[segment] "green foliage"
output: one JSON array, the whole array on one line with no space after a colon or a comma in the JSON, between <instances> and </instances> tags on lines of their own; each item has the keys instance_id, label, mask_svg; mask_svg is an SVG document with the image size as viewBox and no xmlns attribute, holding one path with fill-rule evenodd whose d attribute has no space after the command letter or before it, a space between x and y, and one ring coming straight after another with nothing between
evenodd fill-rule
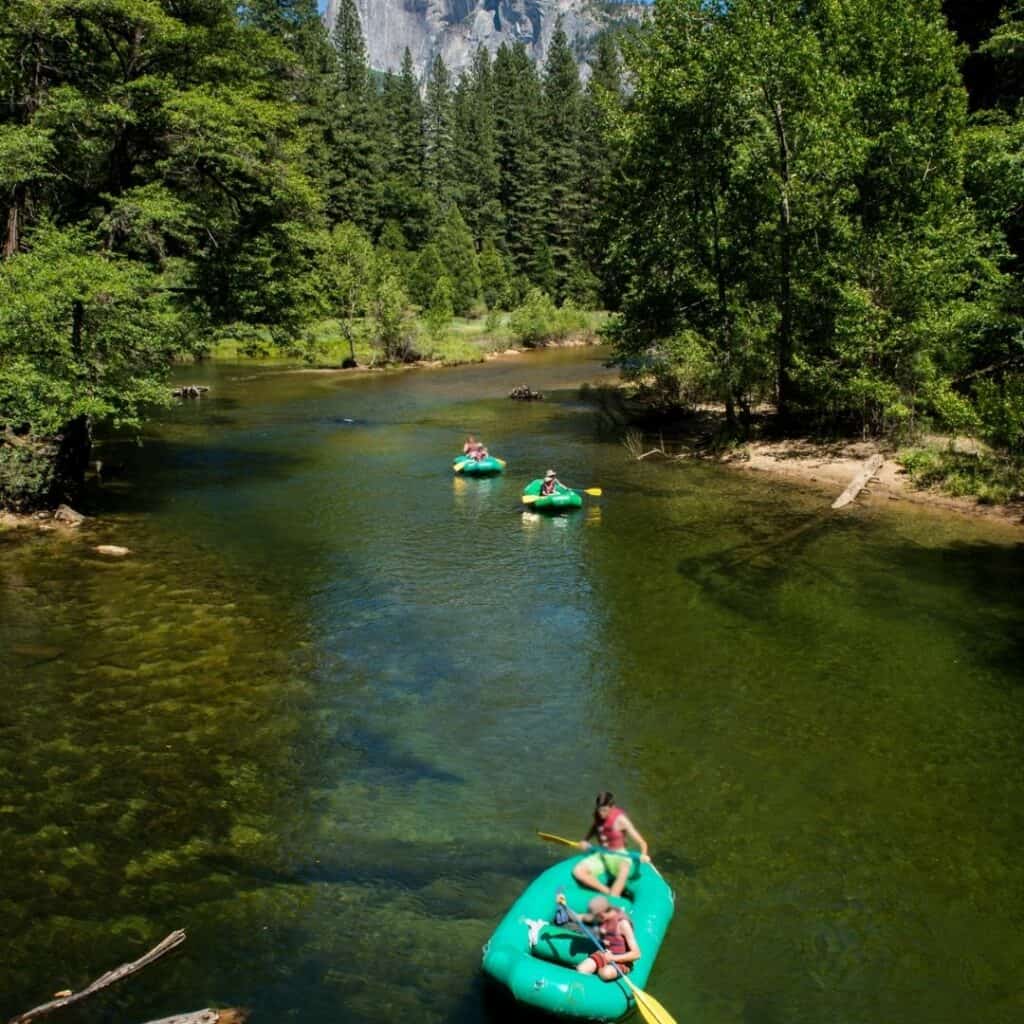
<instances>
[{"instance_id":1,"label":"green foliage","mask_svg":"<svg viewBox=\"0 0 1024 1024\"><path fill-rule=\"evenodd\" d=\"M976 497L982 504L1002 504L1024 498L1024 461L981 450L961 451L951 444L945 448L928 447L907 449L899 454L898 460L916 484L924 488L935 488L957 497Z\"/></svg>"},{"instance_id":2,"label":"green foliage","mask_svg":"<svg viewBox=\"0 0 1024 1024\"><path fill-rule=\"evenodd\" d=\"M50 494L55 484L55 470L56 446L51 444L30 443L21 448L10 444L0 444L0 507L17 511L28 511L40 504L43 499Z\"/></svg>"},{"instance_id":3,"label":"green foliage","mask_svg":"<svg viewBox=\"0 0 1024 1024\"><path fill-rule=\"evenodd\" d=\"M508 308L511 302L510 282L506 261L491 239L485 242L479 257L479 266L483 301L489 310L500 308Z\"/></svg>"},{"instance_id":4,"label":"green foliage","mask_svg":"<svg viewBox=\"0 0 1024 1024\"><path fill-rule=\"evenodd\" d=\"M394 269L385 262L378 264L371 302L370 313L372 320L373 341L379 348L385 362L399 362L415 358L416 325L409 313L407 296Z\"/></svg>"},{"instance_id":5,"label":"green foliage","mask_svg":"<svg viewBox=\"0 0 1024 1024\"><path fill-rule=\"evenodd\" d=\"M435 234L433 241L436 246L445 273L451 281L453 307L456 314L462 316L468 315L480 301L481 289L480 271L472 236L457 206L452 206Z\"/></svg>"},{"instance_id":6,"label":"green foliage","mask_svg":"<svg viewBox=\"0 0 1024 1024\"><path fill-rule=\"evenodd\" d=\"M973 370L982 347L993 345L993 321L1010 322L998 235L976 213L965 192L966 104L954 46L936 0L917 5L861 1L809 7L795 0L742 0L718 7L695 0L666 0L658 6L652 30L626 47L635 90L631 108L611 120L622 156L618 214L611 254L622 276L623 318L614 343L622 366L645 374L653 357L663 378L676 357L681 388L694 379L694 336L714 373L695 375L732 410L762 396L775 398L780 412L875 430L903 430L954 373Z\"/></svg>"},{"instance_id":7,"label":"green foliage","mask_svg":"<svg viewBox=\"0 0 1024 1024\"><path fill-rule=\"evenodd\" d=\"M990 443L1011 453L1019 458L1024 457L1024 375L1018 374L1007 375L999 381L981 380L975 386L977 413L981 423L981 433Z\"/></svg>"},{"instance_id":8,"label":"green foliage","mask_svg":"<svg viewBox=\"0 0 1024 1024\"><path fill-rule=\"evenodd\" d=\"M329 315L337 319L340 331L349 348L349 359L354 363L356 359L356 346L362 321L370 305L373 285L376 279L377 263L370 238L355 224L345 223L335 226L323 247L319 268L319 286Z\"/></svg>"},{"instance_id":9,"label":"green foliage","mask_svg":"<svg viewBox=\"0 0 1024 1024\"><path fill-rule=\"evenodd\" d=\"M454 316L452 301L453 290L450 279L442 275L436 282L430 299L430 303L425 313L424 319L427 330L432 340L436 341L441 337Z\"/></svg>"},{"instance_id":10,"label":"green foliage","mask_svg":"<svg viewBox=\"0 0 1024 1024\"><path fill-rule=\"evenodd\" d=\"M509 319L509 325L515 337L524 344L530 346L565 340L573 335L590 334L590 323L587 314L568 303L559 309L548 294L537 288L533 288L527 294L522 304L513 311Z\"/></svg>"},{"instance_id":11,"label":"green foliage","mask_svg":"<svg viewBox=\"0 0 1024 1024\"><path fill-rule=\"evenodd\" d=\"M137 262L97 252L89 235L81 230L41 226L28 238L30 248L0 263L0 423L26 428L32 436L52 436L77 417L108 418L119 424L138 425L145 405L167 401L166 377L173 353L186 347L187 321L172 305L157 276Z\"/></svg>"}]
</instances>

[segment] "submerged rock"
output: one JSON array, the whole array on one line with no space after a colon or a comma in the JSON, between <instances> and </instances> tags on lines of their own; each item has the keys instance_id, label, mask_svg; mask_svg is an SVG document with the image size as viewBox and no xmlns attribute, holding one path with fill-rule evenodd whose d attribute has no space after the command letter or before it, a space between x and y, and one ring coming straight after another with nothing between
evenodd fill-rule
<instances>
[{"instance_id":1,"label":"submerged rock","mask_svg":"<svg viewBox=\"0 0 1024 1024\"><path fill-rule=\"evenodd\" d=\"M103 544L95 546L95 550L100 554L115 557L123 557L130 554L130 549L118 545Z\"/></svg>"}]
</instances>

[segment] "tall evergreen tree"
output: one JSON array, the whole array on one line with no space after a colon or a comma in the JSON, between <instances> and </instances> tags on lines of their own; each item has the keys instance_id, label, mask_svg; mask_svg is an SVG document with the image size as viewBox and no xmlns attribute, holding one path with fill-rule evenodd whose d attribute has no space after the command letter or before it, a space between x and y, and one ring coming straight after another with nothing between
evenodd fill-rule
<instances>
[{"instance_id":1,"label":"tall evergreen tree","mask_svg":"<svg viewBox=\"0 0 1024 1024\"><path fill-rule=\"evenodd\" d=\"M502 213L499 191L500 185L495 119L495 92L490 57L485 48L479 47L470 68L460 79L454 98L454 153L458 203L476 240L499 237L501 233Z\"/></svg>"},{"instance_id":2,"label":"tall evergreen tree","mask_svg":"<svg viewBox=\"0 0 1024 1024\"><path fill-rule=\"evenodd\" d=\"M452 303L456 315L467 316L480 301L481 283L478 261L472 235L458 207L453 205L448 210L435 235L434 240L446 275L452 283Z\"/></svg>"},{"instance_id":3,"label":"tall evergreen tree","mask_svg":"<svg viewBox=\"0 0 1024 1024\"><path fill-rule=\"evenodd\" d=\"M439 53L433 61L427 82L424 114L425 154L425 182L428 192L437 197L454 195L457 184L454 147L454 116L452 90L449 72L442 57Z\"/></svg>"},{"instance_id":4,"label":"tall evergreen tree","mask_svg":"<svg viewBox=\"0 0 1024 1024\"><path fill-rule=\"evenodd\" d=\"M555 274L556 297L563 300L568 295L570 283L578 274L578 253L581 246L582 216L583 211L581 190L582 182L581 151L582 121L582 96L578 68L560 19L550 42L544 70L543 87L543 144L548 183L547 210L547 237Z\"/></svg>"},{"instance_id":5,"label":"tall evergreen tree","mask_svg":"<svg viewBox=\"0 0 1024 1024\"><path fill-rule=\"evenodd\" d=\"M338 108L333 121L330 142L328 198L328 213L332 223L351 221L365 230L374 230L379 222L379 188L382 160L380 149L380 123L375 94L371 82L363 35L355 0L339 0L331 41L336 54Z\"/></svg>"},{"instance_id":6,"label":"tall evergreen tree","mask_svg":"<svg viewBox=\"0 0 1024 1024\"><path fill-rule=\"evenodd\" d=\"M499 192L505 213L505 243L517 274L536 282L540 263L548 263L549 254L545 257L547 213L546 175L538 113L541 109L542 95L536 70L523 45L518 44L511 48L503 45L496 55L494 67L494 93L502 99L496 106L496 128L499 168Z\"/></svg>"}]
</instances>

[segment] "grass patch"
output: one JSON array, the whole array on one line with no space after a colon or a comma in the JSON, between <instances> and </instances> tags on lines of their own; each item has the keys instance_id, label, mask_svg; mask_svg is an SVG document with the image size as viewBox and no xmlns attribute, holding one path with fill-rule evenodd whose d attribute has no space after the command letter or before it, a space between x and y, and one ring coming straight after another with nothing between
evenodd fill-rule
<instances>
[{"instance_id":1,"label":"grass patch","mask_svg":"<svg viewBox=\"0 0 1024 1024\"><path fill-rule=\"evenodd\" d=\"M929 446L906 449L898 454L897 459L917 486L924 488L934 488L957 497L975 497L981 504L1000 505L1024 499L1024 460L987 450L959 451L951 445L944 448Z\"/></svg>"},{"instance_id":2,"label":"grass patch","mask_svg":"<svg viewBox=\"0 0 1024 1024\"><path fill-rule=\"evenodd\" d=\"M256 361L265 365L303 365L316 368L338 368L351 354L348 340L343 336L338 320L328 319L318 323L289 351L275 347L268 332L260 332L247 340L221 339L209 348L207 357L227 361ZM517 345L520 341L511 323L512 315L508 313L493 313L481 318L456 318L438 335L432 337L419 317L413 321L414 340L412 346L422 359L453 365L483 361L490 354ZM356 329L355 356L359 366L383 365L381 351L370 342L366 324L358 324ZM607 317L607 313L574 311L579 323L579 334L593 336Z\"/></svg>"}]
</instances>

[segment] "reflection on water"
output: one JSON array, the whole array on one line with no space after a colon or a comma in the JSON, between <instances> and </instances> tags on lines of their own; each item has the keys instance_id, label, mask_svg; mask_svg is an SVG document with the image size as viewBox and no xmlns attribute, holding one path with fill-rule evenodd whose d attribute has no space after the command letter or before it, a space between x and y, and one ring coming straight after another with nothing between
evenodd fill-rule
<instances>
[{"instance_id":1,"label":"reflection on water","mask_svg":"<svg viewBox=\"0 0 1024 1024\"><path fill-rule=\"evenodd\" d=\"M711 467L637 464L599 427L573 385L607 372L577 352L451 371L348 378L315 374L268 376L208 365L187 374L212 385L211 400L172 409L137 446L115 441L103 455L125 471L90 499L100 517L77 536L0 537L0 646L6 654L0 717L0 904L5 925L0 987L7 1016L86 982L181 925L190 931L185 951L82 1010L81 1020L132 1022L210 1003L251 1005L260 1020L493 1022L530 1019L479 977L479 950L510 901L558 852L534 839L535 829L582 835L594 791L613 787L651 843L657 863L677 891L679 910L649 985L681 1023L1008 1021L1020 1015L1024 917L1021 616L1024 552L1015 537L988 525L868 506L833 516L820 496ZM606 493L564 517L521 511L521 487L547 464ZM510 462L501 477L469 480L451 472L450 452L472 430ZM544 403L512 403L503 396L520 382L548 395ZM129 559L107 563L91 549L104 541L131 547Z\"/></svg>"}]
</instances>

